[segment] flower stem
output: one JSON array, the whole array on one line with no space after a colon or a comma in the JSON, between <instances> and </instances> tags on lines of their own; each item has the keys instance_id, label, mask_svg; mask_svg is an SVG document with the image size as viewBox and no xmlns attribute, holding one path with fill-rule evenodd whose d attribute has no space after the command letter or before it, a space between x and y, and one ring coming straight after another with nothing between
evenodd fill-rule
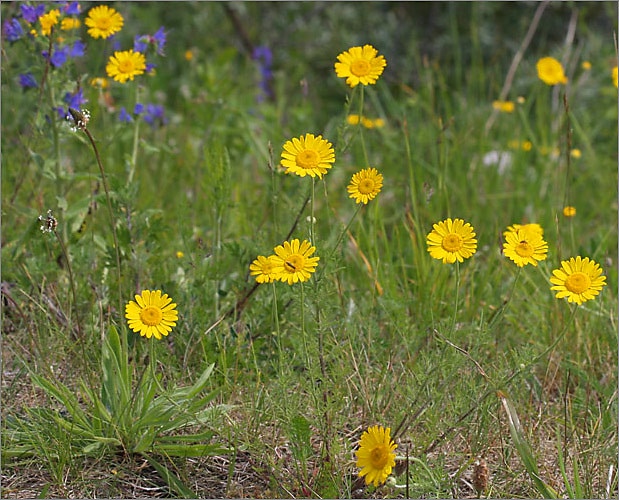
<instances>
[{"instance_id":1,"label":"flower stem","mask_svg":"<svg viewBox=\"0 0 619 500\"><path fill-rule=\"evenodd\" d=\"M459 261L456 261L456 289L454 309L451 326L451 330L452 334L455 331L457 314L458 310L459 295L460 287L460 270Z\"/></svg>"},{"instance_id":2,"label":"flower stem","mask_svg":"<svg viewBox=\"0 0 619 500\"><path fill-rule=\"evenodd\" d=\"M115 251L117 270L119 311L122 311L122 291L121 282L122 278L120 252L116 231L114 214L112 208L110 194L105 173L99 152L92 134L85 126L83 129L90 142L94 152L99 169L106 197L107 206L109 214Z\"/></svg>"},{"instance_id":3,"label":"flower stem","mask_svg":"<svg viewBox=\"0 0 619 500\"><path fill-rule=\"evenodd\" d=\"M370 167L369 160L364 139L363 130L362 120L363 116L364 100L364 86L362 85L360 89L359 110L359 123L358 125L359 129L359 133L363 154L365 160L366 166Z\"/></svg>"}]
</instances>

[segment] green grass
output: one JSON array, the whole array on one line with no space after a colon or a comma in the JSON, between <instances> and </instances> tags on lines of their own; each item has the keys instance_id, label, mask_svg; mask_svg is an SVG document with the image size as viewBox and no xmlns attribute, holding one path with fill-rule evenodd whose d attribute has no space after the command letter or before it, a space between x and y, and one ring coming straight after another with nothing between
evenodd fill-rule
<instances>
[{"instance_id":1,"label":"green grass","mask_svg":"<svg viewBox=\"0 0 619 500\"><path fill-rule=\"evenodd\" d=\"M72 36L85 41L87 55L45 72L45 37L4 43L2 63L2 263L2 496L7 498L75 496L262 497L536 497L605 498L617 495L617 92L610 75L615 62L616 5L610 2L549 4L512 80L508 98L517 103L515 113L490 115L537 6L524 3L241 3L122 3L114 4L126 21L117 38L122 50L132 47L134 35L169 30L164 57L149 53L157 72L102 91L90 85L90 78L104 75L112 42L89 38L84 27ZM248 265L288 238L308 239L312 230L320 262L312 279L302 284L255 284ZM354 453L365 428L378 424L391 428L398 444L394 486L367 487L358 479ZM161 289L178 303L179 320L168 338L145 340L127 329L123 306L144 289ZM577 306L555 298L548 278L562 261L580 254L601 264L608 284L597 298ZM285 174L279 166L282 144L309 131L333 142L337 162L322 180L313 180ZM456 267L430 258L425 240L433 224L451 216L472 223L478 238L477 253ZM338 53L366 42L376 47L389 64L375 85L350 89L333 72ZM501 254L502 234L508 225L539 222L550 247L547 260L520 270ZM73 132L53 109L79 81L92 116L89 123L107 183L107 193L91 142L83 131ZM353 173L371 165L384 175L384 186L377 198L359 209L345 190ZM260 69L243 46L243 38L273 50L273 99L258 100ZM141 118L129 124L118 121L120 106L132 111L136 102L163 104L168 123L153 128ZM570 84L551 88L538 79L534 63L549 54L564 62ZM346 115L359 113L386 121L384 127L370 129L346 124ZM482 161L488 151L508 152L512 163L504 170ZM481 492L473 484L475 461L484 459L490 474ZM59 224L54 233L42 234L38 218L51 209ZM23 91L17 78L28 70L43 87ZM2 20L18 15L20 4L2 3ZM577 207L574 219L561 215L565 204Z\"/></svg>"}]
</instances>

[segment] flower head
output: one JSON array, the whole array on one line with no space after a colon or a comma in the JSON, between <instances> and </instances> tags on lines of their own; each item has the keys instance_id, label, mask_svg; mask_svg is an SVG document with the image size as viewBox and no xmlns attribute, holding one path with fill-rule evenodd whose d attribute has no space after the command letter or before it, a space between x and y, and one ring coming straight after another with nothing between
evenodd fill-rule
<instances>
[{"instance_id":1,"label":"flower head","mask_svg":"<svg viewBox=\"0 0 619 500\"><path fill-rule=\"evenodd\" d=\"M308 134L288 141L283 145L283 151L281 157L281 165L286 168L286 173L294 173L302 177L309 175L312 177L318 176L320 179L331 167L335 160L334 150L331 143L324 139L319 134L316 138L313 134Z\"/></svg>"},{"instance_id":2,"label":"flower head","mask_svg":"<svg viewBox=\"0 0 619 500\"><path fill-rule=\"evenodd\" d=\"M571 303L581 304L586 301L595 298L606 284L606 277L602 275L602 269L595 261L591 260L588 257L582 258L578 255L576 258L572 257L569 261L562 261L560 269L553 270L553 274L550 278L550 282L554 285L550 289L556 291L556 299L566 298Z\"/></svg>"},{"instance_id":3,"label":"flower head","mask_svg":"<svg viewBox=\"0 0 619 500\"><path fill-rule=\"evenodd\" d=\"M356 86L360 83L364 85L375 84L387 64L383 55L377 56L378 52L372 45L364 45L363 47L357 46L343 52L336 57L338 61L334 65L337 77L346 78L346 82L351 88Z\"/></svg>"},{"instance_id":4,"label":"flower head","mask_svg":"<svg viewBox=\"0 0 619 500\"><path fill-rule=\"evenodd\" d=\"M31 24L35 23L39 17L43 15L47 6L43 2L34 6L23 4L20 5L22 15L25 21Z\"/></svg>"},{"instance_id":5,"label":"flower head","mask_svg":"<svg viewBox=\"0 0 619 500\"><path fill-rule=\"evenodd\" d=\"M46 216L39 215L38 219L42 224L39 229L44 233L54 233L58 225L58 221L53 215L52 209L49 209Z\"/></svg>"},{"instance_id":6,"label":"flower head","mask_svg":"<svg viewBox=\"0 0 619 500\"><path fill-rule=\"evenodd\" d=\"M46 36L50 34L53 26L57 25L60 12L58 9L54 9L49 12L40 16L39 19L42 29L42 34Z\"/></svg>"},{"instance_id":7,"label":"flower head","mask_svg":"<svg viewBox=\"0 0 619 500\"><path fill-rule=\"evenodd\" d=\"M118 32L122 29L124 21L122 15L116 11L116 10L105 5L101 5L91 8L84 23L89 27L88 32L89 35L94 38L101 38L106 39Z\"/></svg>"},{"instance_id":8,"label":"flower head","mask_svg":"<svg viewBox=\"0 0 619 500\"><path fill-rule=\"evenodd\" d=\"M64 18L61 22L61 29L64 31L69 31L77 29L81 26L81 24L80 20L76 18L68 17L69 18Z\"/></svg>"},{"instance_id":9,"label":"flower head","mask_svg":"<svg viewBox=\"0 0 619 500\"><path fill-rule=\"evenodd\" d=\"M477 248L477 242L473 228L469 223L465 223L462 219L453 219L449 218L433 225L433 230L427 236L428 251L433 258L441 260L445 263L453 263L457 261L461 262L475 253Z\"/></svg>"},{"instance_id":10,"label":"flower head","mask_svg":"<svg viewBox=\"0 0 619 500\"><path fill-rule=\"evenodd\" d=\"M565 84L569 81L568 80L564 73L563 67L559 61L552 57L545 57L538 60L536 65L538 76L542 81L548 85Z\"/></svg>"},{"instance_id":11,"label":"flower head","mask_svg":"<svg viewBox=\"0 0 619 500\"><path fill-rule=\"evenodd\" d=\"M38 86L38 84L31 73L27 72L29 73L21 74L19 76L19 83L21 87L25 89L28 88L34 88Z\"/></svg>"},{"instance_id":12,"label":"flower head","mask_svg":"<svg viewBox=\"0 0 619 500\"><path fill-rule=\"evenodd\" d=\"M511 113L515 110L515 106L513 101L505 101L495 100L492 104L493 109L503 112L507 113Z\"/></svg>"},{"instance_id":13,"label":"flower head","mask_svg":"<svg viewBox=\"0 0 619 500\"><path fill-rule=\"evenodd\" d=\"M144 73L146 66L145 56L143 54L129 50L127 51L115 52L110 58L106 68L107 75L120 83L125 83L128 79L133 81L134 77Z\"/></svg>"},{"instance_id":14,"label":"flower head","mask_svg":"<svg viewBox=\"0 0 619 500\"><path fill-rule=\"evenodd\" d=\"M275 254L272 258L274 262L274 266L271 271L281 282L287 282L290 286L294 283L307 281L314 272L320 257L310 257L317 250L309 241L305 240L300 243L298 239L294 239L290 242L286 241L274 249Z\"/></svg>"},{"instance_id":15,"label":"flower head","mask_svg":"<svg viewBox=\"0 0 619 500\"><path fill-rule=\"evenodd\" d=\"M574 217L576 214L576 208L572 206L565 206L563 209L563 215L566 217Z\"/></svg>"},{"instance_id":16,"label":"flower head","mask_svg":"<svg viewBox=\"0 0 619 500\"><path fill-rule=\"evenodd\" d=\"M18 19L14 18L5 20L2 26L2 31L5 39L10 42L14 42L20 39L24 34L23 29Z\"/></svg>"},{"instance_id":17,"label":"flower head","mask_svg":"<svg viewBox=\"0 0 619 500\"><path fill-rule=\"evenodd\" d=\"M506 231L502 234L506 237L509 232L516 232L520 229L525 229L525 230L537 233L543 237L544 231L541 225L537 223L530 223L528 224L515 224L508 226Z\"/></svg>"},{"instance_id":18,"label":"flower head","mask_svg":"<svg viewBox=\"0 0 619 500\"><path fill-rule=\"evenodd\" d=\"M157 339L167 336L175 325L178 318L178 313L176 310L176 305L167 294L162 294L161 290L152 291L144 290L141 295L135 295L135 301L130 301L126 304L125 313L129 326L133 331L149 338L153 336Z\"/></svg>"},{"instance_id":19,"label":"flower head","mask_svg":"<svg viewBox=\"0 0 619 500\"><path fill-rule=\"evenodd\" d=\"M618 87L619 83L618 68L617 66L614 66L611 73L613 84L616 87Z\"/></svg>"},{"instance_id":20,"label":"flower head","mask_svg":"<svg viewBox=\"0 0 619 500\"><path fill-rule=\"evenodd\" d=\"M276 260L275 260L272 255L267 257L263 256L258 256L250 265L250 275L255 276L258 283L269 283L274 281L279 276L273 271L277 264Z\"/></svg>"},{"instance_id":21,"label":"flower head","mask_svg":"<svg viewBox=\"0 0 619 500\"><path fill-rule=\"evenodd\" d=\"M384 483L395 465L395 450L397 446L390 437L390 427L384 428L378 425L370 427L362 434L359 448L356 452L357 459L356 466L360 468L359 477L365 476L366 485L373 484L377 486Z\"/></svg>"},{"instance_id":22,"label":"flower head","mask_svg":"<svg viewBox=\"0 0 619 500\"><path fill-rule=\"evenodd\" d=\"M354 174L347 188L349 194L349 198L354 198L356 202L366 204L377 196L381 189L383 184L383 176L374 168L366 168Z\"/></svg>"},{"instance_id":23,"label":"flower head","mask_svg":"<svg viewBox=\"0 0 619 500\"><path fill-rule=\"evenodd\" d=\"M548 247L547 242L543 240L542 234L535 230L522 227L514 231L507 231L505 234L505 242L503 246L504 255L521 267L527 264L531 264L537 267L537 261L543 260L547 257Z\"/></svg>"}]
</instances>

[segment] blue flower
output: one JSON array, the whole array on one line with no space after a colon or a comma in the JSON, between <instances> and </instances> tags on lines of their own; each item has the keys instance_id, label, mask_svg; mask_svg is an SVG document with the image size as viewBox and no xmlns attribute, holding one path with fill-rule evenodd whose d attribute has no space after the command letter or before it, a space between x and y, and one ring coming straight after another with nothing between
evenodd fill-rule
<instances>
[{"instance_id":1,"label":"blue flower","mask_svg":"<svg viewBox=\"0 0 619 500\"><path fill-rule=\"evenodd\" d=\"M152 37L153 43L155 44L157 53L163 56L164 54L164 49L166 42L167 36L167 32L165 32L162 25Z\"/></svg>"},{"instance_id":2,"label":"blue flower","mask_svg":"<svg viewBox=\"0 0 619 500\"><path fill-rule=\"evenodd\" d=\"M19 74L19 83L21 87L25 89L28 88L34 88L38 86L37 81L36 81L31 73L27 73L23 74Z\"/></svg>"},{"instance_id":3,"label":"blue flower","mask_svg":"<svg viewBox=\"0 0 619 500\"><path fill-rule=\"evenodd\" d=\"M83 96L83 89L80 88L77 92L71 93L67 92L63 98L63 101L68 104L68 107L73 108L79 110L82 106L84 104L89 101Z\"/></svg>"},{"instance_id":4,"label":"blue flower","mask_svg":"<svg viewBox=\"0 0 619 500\"><path fill-rule=\"evenodd\" d=\"M134 45L133 50L136 52L145 53L148 47L148 42L147 35L136 35L134 38Z\"/></svg>"},{"instance_id":5,"label":"blue flower","mask_svg":"<svg viewBox=\"0 0 619 500\"><path fill-rule=\"evenodd\" d=\"M266 95L270 99L274 99L274 93L271 82L273 78L273 74L271 69L273 57L272 52L268 46L259 46L254 49L252 56L253 58L258 64L261 76L259 86L262 92L258 97L258 101L262 101Z\"/></svg>"},{"instance_id":6,"label":"blue flower","mask_svg":"<svg viewBox=\"0 0 619 500\"><path fill-rule=\"evenodd\" d=\"M152 63L146 63L146 67L145 70L147 74L150 74L156 67L156 65Z\"/></svg>"},{"instance_id":7,"label":"blue flower","mask_svg":"<svg viewBox=\"0 0 619 500\"><path fill-rule=\"evenodd\" d=\"M140 115L144 110L144 105L140 103L136 103L136 104L133 111L135 115Z\"/></svg>"},{"instance_id":8,"label":"blue flower","mask_svg":"<svg viewBox=\"0 0 619 500\"><path fill-rule=\"evenodd\" d=\"M68 56L69 48L65 47L61 48L56 45L54 45L53 51L50 60L51 64L55 67L60 67L66 63ZM46 51L44 51L44 57L46 57Z\"/></svg>"},{"instance_id":9,"label":"blue flower","mask_svg":"<svg viewBox=\"0 0 619 500\"><path fill-rule=\"evenodd\" d=\"M3 23L3 27L2 29L5 39L10 42L14 42L18 40L23 36L24 32L22 27L18 20L14 18L7 20Z\"/></svg>"},{"instance_id":10,"label":"blue flower","mask_svg":"<svg viewBox=\"0 0 619 500\"><path fill-rule=\"evenodd\" d=\"M163 125L168 122L167 118L164 112L164 108L162 105L148 104L146 106L146 112L144 116L144 121L153 127L157 125Z\"/></svg>"},{"instance_id":11,"label":"blue flower","mask_svg":"<svg viewBox=\"0 0 619 500\"><path fill-rule=\"evenodd\" d=\"M77 57L84 56L85 52L85 43L81 40L76 40L73 44L69 49L68 55L71 57Z\"/></svg>"},{"instance_id":12,"label":"blue flower","mask_svg":"<svg viewBox=\"0 0 619 500\"><path fill-rule=\"evenodd\" d=\"M62 10L64 14L69 15L79 15L81 12L81 7L77 1L72 1L74 2L60 2L64 5L62 5Z\"/></svg>"},{"instance_id":13,"label":"blue flower","mask_svg":"<svg viewBox=\"0 0 619 500\"><path fill-rule=\"evenodd\" d=\"M129 123L133 121L133 120L132 116L128 113L125 107L123 105L120 110L118 119L121 122Z\"/></svg>"},{"instance_id":14,"label":"blue flower","mask_svg":"<svg viewBox=\"0 0 619 500\"><path fill-rule=\"evenodd\" d=\"M20 6L23 18L29 23L33 24L37 21L39 17L45 13L45 8L46 8L45 4L41 3L36 6L31 6L22 4Z\"/></svg>"}]
</instances>

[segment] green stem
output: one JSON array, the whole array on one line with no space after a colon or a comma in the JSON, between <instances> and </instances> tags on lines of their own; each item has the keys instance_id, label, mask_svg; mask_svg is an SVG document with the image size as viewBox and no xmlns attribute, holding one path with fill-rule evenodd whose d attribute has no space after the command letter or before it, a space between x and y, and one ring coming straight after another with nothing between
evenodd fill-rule
<instances>
[{"instance_id":1,"label":"green stem","mask_svg":"<svg viewBox=\"0 0 619 500\"><path fill-rule=\"evenodd\" d=\"M455 330L458 308L459 297L460 285L460 270L459 261L456 261L456 288L455 301L453 317L452 316L451 330L452 334Z\"/></svg>"},{"instance_id":2,"label":"green stem","mask_svg":"<svg viewBox=\"0 0 619 500\"><path fill-rule=\"evenodd\" d=\"M364 99L364 86L362 85L360 89L359 110L359 122L358 126L360 139L364 158L367 167L369 167L369 159L366 148L363 132L363 128L362 121L363 117Z\"/></svg>"},{"instance_id":3,"label":"green stem","mask_svg":"<svg viewBox=\"0 0 619 500\"><path fill-rule=\"evenodd\" d=\"M137 164L137 160L139 140L139 131L141 120L137 117L135 121L133 140L132 153L131 159L130 170L128 178L128 184L132 183L135 173ZM139 85L136 85L136 94L135 101L137 105L139 98Z\"/></svg>"},{"instance_id":4,"label":"green stem","mask_svg":"<svg viewBox=\"0 0 619 500\"><path fill-rule=\"evenodd\" d=\"M278 358L278 362L280 377L283 373L283 352L281 342L281 334L280 329L278 309L277 300L277 296L275 282L271 282L272 287L273 301L273 315L275 324L275 328L277 339Z\"/></svg>"},{"instance_id":5,"label":"green stem","mask_svg":"<svg viewBox=\"0 0 619 500\"><path fill-rule=\"evenodd\" d=\"M310 371L310 358L308 345L307 340L307 336L305 326L305 306L304 289L303 282L300 282L301 292L301 323L303 344L304 348L307 366L308 371Z\"/></svg>"},{"instance_id":6,"label":"green stem","mask_svg":"<svg viewBox=\"0 0 619 500\"><path fill-rule=\"evenodd\" d=\"M99 169L106 197L106 201L110 219L116 258L117 271L119 311L123 310L122 303L122 278L121 267L120 250L116 230L116 222L112 208L110 194L104 169L94 138L88 129L85 126L83 129L89 140L93 149Z\"/></svg>"}]
</instances>

